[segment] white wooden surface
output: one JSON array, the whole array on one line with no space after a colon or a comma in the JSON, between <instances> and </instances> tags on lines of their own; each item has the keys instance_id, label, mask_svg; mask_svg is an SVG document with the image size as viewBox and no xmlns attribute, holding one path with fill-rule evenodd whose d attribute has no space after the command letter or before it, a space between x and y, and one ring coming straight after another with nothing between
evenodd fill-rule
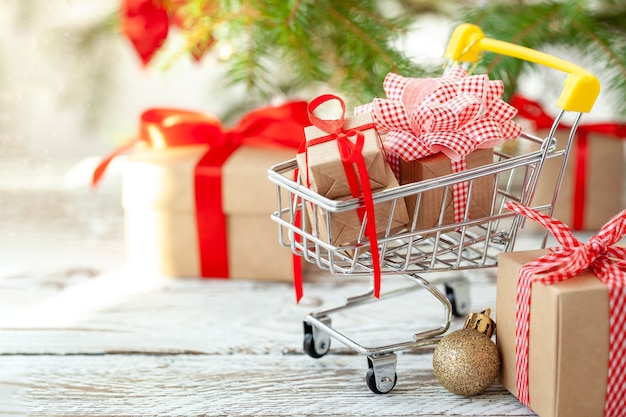
<instances>
[{"instance_id":1,"label":"white wooden surface","mask_svg":"<svg viewBox=\"0 0 626 417\"><path fill-rule=\"evenodd\" d=\"M19 178L0 178L0 416L63 416L280 415L475 416L534 415L497 383L482 394L468 399L451 394L437 383L431 367L432 350L398 354L398 383L390 395L371 394L364 381L368 361L334 340L329 355L315 360L302 353L302 319L310 310L342 303L344 298L366 291L370 283L364 279L329 277L314 270L309 272L303 302L295 304L292 285L228 280L171 280L131 273L124 268L123 221L115 184L106 185L97 193L61 186L51 179L59 172L30 172L29 187L19 184ZM335 326L358 341L370 345L410 340L413 332L438 325L442 317L440 305L423 291L384 301L332 316ZM495 307L494 271L472 274L472 310ZM382 283L385 290L409 281L391 276ZM452 329L462 326L461 320L453 321Z\"/></svg>"},{"instance_id":2,"label":"white wooden surface","mask_svg":"<svg viewBox=\"0 0 626 417\"><path fill-rule=\"evenodd\" d=\"M447 392L433 377L430 352L400 354L398 360L398 384L390 395L374 395L365 386L366 359L333 341L331 353L320 359L312 359L302 353L301 319L324 299L339 300L339 294L353 295L362 290L363 282L338 283L336 279L306 285L306 300L296 306L290 285L229 281L140 279L120 272L93 276L4 277L1 281L0 334L0 415L65 415L86 416L139 415L377 415L533 415L498 384L475 398L462 398ZM375 343L391 340L410 340L411 332L439 318L437 307L416 292L409 296L365 306L356 311L339 315L337 324L357 340ZM493 286L490 278L472 287L478 306L493 305Z\"/></svg>"}]
</instances>

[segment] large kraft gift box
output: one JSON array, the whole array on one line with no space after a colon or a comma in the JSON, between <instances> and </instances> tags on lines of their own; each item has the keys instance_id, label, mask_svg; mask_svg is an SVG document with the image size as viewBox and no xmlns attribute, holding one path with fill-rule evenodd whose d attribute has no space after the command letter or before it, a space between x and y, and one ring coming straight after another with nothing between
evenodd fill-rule
<instances>
[{"instance_id":1,"label":"large kraft gift box","mask_svg":"<svg viewBox=\"0 0 626 417\"><path fill-rule=\"evenodd\" d=\"M297 155L297 160L301 175L301 182L324 197L340 201L353 198L336 140L329 140L318 143L313 142L329 135L314 124L304 129L306 141L308 142L307 150ZM343 131L357 130L363 134L364 141L361 155L367 170L369 184L373 193L399 186L396 177L385 159L380 138L372 122L372 116L368 113L342 119ZM354 244L361 238L362 222L357 210L328 213L320 207L305 204L309 220L318 224L319 238L337 246ZM380 235L386 232L390 221L389 233L393 234L403 229L409 220L404 200L398 200L395 205L392 201L374 204L376 233ZM328 236L328 229L331 229L332 236ZM329 214L330 224L326 221ZM319 185L320 180L323 185Z\"/></svg>"},{"instance_id":2,"label":"large kraft gift box","mask_svg":"<svg viewBox=\"0 0 626 417\"><path fill-rule=\"evenodd\" d=\"M94 171L91 185L97 186L111 160L122 153L130 153L123 174L123 203L126 219L126 241L129 265L141 272L177 277L233 278L290 281L294 272L291 253L283 249L278 242L278 227L269 217L276 209L276 187L266 178L269 166L292 158L304 140L303 129L308 124L307 103L303 101L292 101L281 105L262 107L248 113L235 125L226 130L216 116L188 110L172 108L150 108L140 115L138 134L130 141L118 147L104 157Z\"/></svg>"},{"instance_id":3,"label":"large kraft gift box","mask_svg":"<svg viewBox=\"0 0 626 417\"><path fill-rule=\"evenodd\" d=\"M123 203L126 221L126 241L129 263L134 269L166 276L183 277L199 277L204 275L201 269L201 250L199 242L194 182L195 168L208 149L207 145L194 145L159 150L136 150L128 157L123 174ZM290 251L285 251L278 242L277 225L270 219L270 215L276 208L276 187L267 180L267 167L294 157L295 150L243 146L237 149L222 166L222 204L226 216L228 264L229 277L233 278L283 281L292 281L292 257Z\"/></svg>"},{"instance_id":4,"label":"large kraft gift box","mask_svg":"<svg viewBox=\"0 0 626 417\"><path fill-rule=\"evenodd\" d=\"M572 146L553 215L575 230L597 230L626 204L625 188L625 153L626 125L608 123L594 124L581 123L578 128ZM520 119L528 122L536 135L541 138L548 137L553 120L538 103L523 97L515 96L512 102L519 110ZM546 160L533 197L532 205L551 205L555 187L561 165L561 158ZM556 131L557 149L563 149L567 142L570 129L566 127L561 127Z\"/></svg>"},{"instance_id":5,"label":"large kraft gift box","mask_svg":"<svg viewBox=\"0 0 626 417\"><path fill-rule=\"evenodd\" d=\"M529 354L529 390L531 407L540 417L599 417L604 415L607 385L607 370L609 346L608 289L592 272L585 272L574 278L552 285L533 283L531 292ZM517 396L516 379L516 298L519 270L521 266L546 254L548 250L534 250L500 254L498 262L496 314L497 322L497 344L502 363L500 381L513 395Z\"/></svg>"}]
</instances>

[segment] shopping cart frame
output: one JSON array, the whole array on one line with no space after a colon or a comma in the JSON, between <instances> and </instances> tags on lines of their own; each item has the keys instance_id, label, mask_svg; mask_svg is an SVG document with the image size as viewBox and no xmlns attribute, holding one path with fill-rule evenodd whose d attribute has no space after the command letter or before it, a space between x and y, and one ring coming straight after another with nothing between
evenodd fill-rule
<instances>
[{"instance_id":1,"label":"shopping cart frame","mask_svg":"<svg viewBox=\"0 0 626 417\"><path fill-rule=\"evenodd\" d=\"M496 267L498 253L513 251L523 217L505 209L506 202L515 201L551 215L558 196L572 142L582 114L590 111L599 93L599 81L588 71L561 59L523 47L485 37L480 28L469 24L460 24L453 33L445 53L451 64L475 65L486 51L533 62L568 74L564 83L564 89L556 104L559 109L547 138L540 138L524 131L515 141L524 152L510 152L503 148L495 150L493 163L440 177L372 193L374 204L390 203L390 219L401 201L410 196L416 198L415 210L407 227L400 232L392 231L391 219L378 240L381 275L400 274L409 279L411 286L381 294L380 300L424 288L443 305L443 321L434 328L414 334L411 341L367 348L331 326L330 315L346 309L377 301L372 288L363 294L348 298L343 305L310 313L304 320L304 351L312 357L319 358L329 351L332 337L368 359L367 385L374 393L387 393L396 385L396 352L417 349L436 344L449 328L452 316L467 314L469 292L466 278L445 279L445 293L437 288L435 280L428 280L421 275L434 272L457 271ZM372 275L374 267L366 232L368 218L364 218L359 237L353 244L337 246L333 243L332 215L364 208L364 199L330 200L302 185L296 176L297 164L294 158L269 168L269 179L277 186L277 210L271 216L278 225L279 242L307 262L336 275ZM554 158L561 159L561 167L554 188L552 201L547 204L532 205L532 198L545 162ZM416 228L422 195L431 190L443 191L439 221L434 227ZM469 183L468 204L462 222L444 223L444 212L452 192L452 187L459 182ZM489 215L470 219L469 210L474 184L484 178L492 179L493 191ZM566 124L571 127L566 147L557 151L555 133L567 113L573 113L574 119ZM317 216L308 217L307 212L321 213L326 222L319 221ZM545 247L547 239L546 233L539 247Z\"/></svg>"}]
</instances>

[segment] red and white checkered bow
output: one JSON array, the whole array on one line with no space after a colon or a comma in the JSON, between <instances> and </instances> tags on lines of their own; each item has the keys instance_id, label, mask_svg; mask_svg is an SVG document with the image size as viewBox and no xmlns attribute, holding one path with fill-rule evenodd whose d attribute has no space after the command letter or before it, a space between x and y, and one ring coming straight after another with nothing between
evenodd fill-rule
<instances>
[{"instance_id":1,"label":"red and white checkered bow","mask_svg":"<svg viewBox=\"0 0 626 417\"><path fill-rule=\"evenodd\" d=\"M502 80L490 80L486 74L469 76L461 67L455 66L444 77L423 79L405 77L392 73L387 74L383 87L387 95L387 99L376 99L372 102L356 108L355 113L371 112L375 123L380 132L388 132L385 142L385 147L407 161L442 152L453 161L458 161L477 148L491 148L506 140L518 137L523 129L512 120L518 110L501 100L504 88Z\"/></svg>"},{"instance_id":2,"label":"red and white checkered bow","mask_svg":"<svg viewBox=\"0 0 626 417\"><path fill-rule=\"evenodd\" d=\"M534 220L545 226L564 247L553 248L550 253L525 265L520 269L517 294L516 329L517 385L518 398L521 402L530 407L528 384L528 360L531 286L533 282L552 284L571 278L588 268L607 286L609 294L609 348L607 390L605 416L621 416L626 408L626 247L612 246L626 235L626 209L616 215L594 236L585 244L574 237L568 226L557 220L517 203L507 202L507 208Z\"/></svg>"},{"instance_id":3,"label":"red and white checkered bow","mask_svg":"<svg viewBox=\"0 0 626 417\"><path fill-rule=\"evenodd\" d=\"M441 152L451 159L453 173L466 169L465 157L471 152L480 148L491 148L507 140L518 137L522 130L521 126L511 120L518 111L501 99L504 89L502 81L489 79L486 74L470 76L462 67L455 66L442 78L408 78L392 73L386 76L383 86L388 99L375 99L370 103L357 107L355 113L371 112L377 129L382 133L387 133L384 144L390 164L397 174L399 170L399 157L408 162ZM468 182L453 184L455 222L463 221L469 186Z\"/></svg>"}]
</instances>

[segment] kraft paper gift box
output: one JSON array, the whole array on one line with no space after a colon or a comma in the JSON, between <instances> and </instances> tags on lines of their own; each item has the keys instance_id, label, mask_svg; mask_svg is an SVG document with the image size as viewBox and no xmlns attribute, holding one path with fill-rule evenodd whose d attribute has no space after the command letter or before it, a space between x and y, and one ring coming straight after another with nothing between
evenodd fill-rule
<instances>
[{"instance_id":1,"label":"kraft paper gift box","mask_svg":"<svg viewBox=\"0 0 626 417\"><path fill-rule=\"evenodd\" d=\"M341 198L351 194L342 163L338 162L340 158L336 142L332 140L311 146L307 149L308 155L308 170L307 185L318 194L330 199ZM381 151L382 147L377 130L373 127L360 129L365 138L362 155L368 170L370 185L372 189L379 189L385 187L388 181L385 156ZM357 116L346 118L343 127L346 131L352 129L373 124L371 115L366 113ZM304 128L305 137L307 142L327 136L329 134L313 124ZM305 166L305 161L300 158L301 166Z\"/></svg>"},{"instance_id":2,"label":"kraft paper gift box","mask_svg":"<svg viewBox=\"0 0 626 417\"><path fill-rule=\"evenodd\" d=\"M383 83L386 99L375 99L370 103L357 107L356 113L371 112L375 124L384 136L384 148L393 169L398 176L401 185L438 177L494 162L492 148L520 135L521 127L512 120L518 110L501 100L505 84L500 80L490 80L487 74L468 74L461 66L452 66L441 78L412 78L393 73L387 74ZM465 220L467 183L458 182L449 188L448 199L443 200L443 188L423 193L415 231L438 227L440 215L444 213L443 225L448 225ZM494 190L494 176L487 176L473 182L468 217L472 219L488 217L491 211L491 202ZM414 208L417 200L414 196L407 199L409 217L415 217ZM430 232L424 232L422 236L429 236Z\"/></svg>"},{"instance_id":3,"label":"kraft paper gift box","mask_svg":"<svg viewBox=\"0 0 626 417\"><path fill-rule=\"evenodd\" d=\"M193 145L157 150L134 151L128 158L123 175L123 205L125 209L127 250L130 266L143 272L176 277L202 277L198 232L194 175L195 167L209 148L205 145ZM292 255L278 244L277 224L270 219L270 215L276 208L276 187L266 179L268 166L293 158L294 149L259 148L242 145L233 153L222 167L222 205L226 215L228 263L229 276L233 278L281 281L292 281Z\"/></svg>"},{"instance_id":4,"label":"kraft paper gift box","mask_svg":"<svg viewBox=\"0 0 626 417\"><path fill-rule=\"evenodd\" d=\"M621 210L625 203L625 153L626 125L610 123L588 124L583 121L579 126L572 146L553 215L575 230L598 230L617 212ZM543 139L549 135L553 119L544 110L539 103L517 95L511 103L519 109L520 120L528 122L535 135ZM561 164L561 159L546 160L532 200L533 205L552 204L553 195ZM571 129L566 127L561 127L556 131L557 149L564 149Z\"/></svg>"},{"instance_id":5,"label":"kraft paper gift box","mask_svg":"<svg viewBox=\"0 0 626 417\"><path fill-rule=\"evenodd\" d=\"M614 137L597 133L588 135L587 146L581 148L579 142L580 134L577 135L574 141L554 211L552 215L567 224L575 230L598 230L612 215L620 210L624 204L624 142ZM532 205L551 204L555 185L561 164L560 158L546 161L533 198ZM559 149L563 149L567 141L569 130L559 129L556 134ZM579 179L576 174L580 161L578 157L581 152L585 152L586 173ZM549 131L541 130L536 133L540 137L547 137ZM584 130L586 126L580 126L579 131ZM584 196L576 197L582 191ZM581 202L576 200L582 197Z\"/></svg>"},{"instance_id":6,"label":"kraft paper gift box","mask_svg":"<svg viewBox=\"0 0 626 417\"><path fill-rule=\"evenodd\" d=\"M326 198L337 200L353 199L335 139L308 147L308 156L304 153L300 153L296 156L301 175L301 182ZM364 135L364 143L362 155L367 168L372 193L399 186L398 182L385 157L377 130L372 125L371 115L366 113L356 116L346 118L343 127L344 131L365 126L361 131ZM326 210L306 204L307 213L311 222L316 218L320 239L337 246L354 244L359 240L362 229L362 223L356 210L329 213L332 237L328 235L328 223L326 217ZM377 235L382 235L387 229L387 224L391 221L390 234L396 233L404 228L409 220L404 200L397 200L392 214L392 201L375 204L374 210ZM305 128L306 141L311 141L329 134L315 126L309 126ZM319 186L320 179L325 186Z\"/></svg>"},{"instance_id":7,"label":"kraft paper gift box","mask_svg":"<svg viewBox=\"0 0 626 417\"><path fill-rule=\"evenodd\" d=\"M608 288L592 272L584 272L575 277L552 285L537 283L532 284L530 315L529 360L529 382L530 406L540 417L599 417L604 415L607 384L609 341ZM547 253L547 249L500 254L498 262L496 316L497 325L496 340L502 363L500 380L504 387L516 396L516 355L515 351L516 297L518 277L521 266Z\"/></svg>"},{"instance_id":8,"label":"kraft paper gift box","mask_svg":"<svg viewBox=\"0 0 626 417\"><path fill-rule=\"evenodd\" d=\"M416 230L428 229L439 225L440 214L443 209L444 215L442 225L455 224L454 212L453 187L449 188L444 202L444 188L439 188L423 192L420 201L419 211L416 222ZM398 175L400 185L441 177L452 173L451 159L441 153L408 162L398 157ZM491 216L491 207L494 190L494 175L488 175L474 180L471 189L471 197L464 203L469 205L469 219L477 219ZM474 168L493 163L494 159L492 148L475 150L466 156L466 163L467 169ZM409 216L413 216L416 208L417 195L406 197L406 203Z\"/></svg>"},{"instance_id":9,"label":"kraft paper gift box","mask_svg":"<svg viewBox=\"0 0 626 417\"><path fill-rule=\"evenodd\" d=\"M306 210L311 223L315 217L318 225L319 237L321 240L326 241L333 245L339 246L355 244L361 236L362 228L362 223L356 210L351 210L340 212L329 212L331 236L328 235L327 211L320 207L313 208L310 204L306 204ZM392 201L375 204L374 207L376 227L377 234L379 237L386 232L389 221L391 221L391 225L389 229L389 234L394 234L406 228L409 218L404 200L398 198L394 208ZM372 191L374 193L399 186L392 169L387 165L385 171L387 180L387 185ZM344 200L352 198L350 194L336 200ZM366 236L363 240L367 240ZM393 214L391 211L393 207Z\"/></svg>"}]
</instances>

